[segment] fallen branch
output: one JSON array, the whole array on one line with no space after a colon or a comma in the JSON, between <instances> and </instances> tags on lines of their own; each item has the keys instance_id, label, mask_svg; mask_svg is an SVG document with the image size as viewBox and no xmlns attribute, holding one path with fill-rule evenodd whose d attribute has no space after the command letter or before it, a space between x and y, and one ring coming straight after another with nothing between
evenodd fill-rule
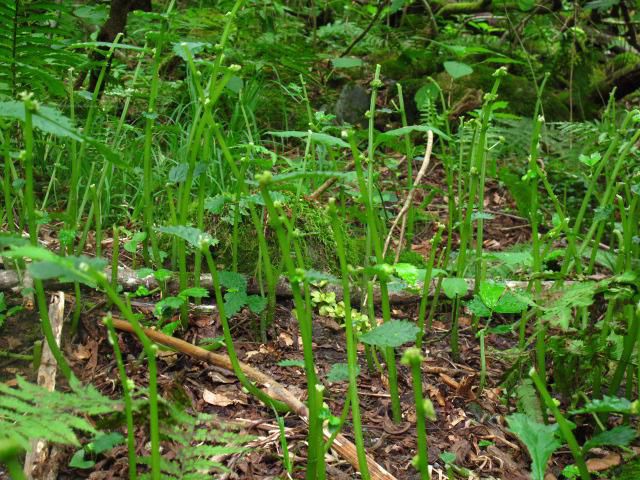
<instances>
[{"instance_id":1,"label":"fallen branch","mask_svg":"<svg viewBox=\"0 0 640 480\"><path fill-rule=\"evenodd\" d=\"M158 288L159 284L152 275L140 279L136 272L128 268L119 267L118 272L118 284L126 291L134 291L143 286L150 290ZM422 287L419 283L415 291L406 290L389 292L390 302L394 304L407 304L419 302L422 295ZM16 271L0 271L0 291L18 290L23 287ZM281 277L276 286L276 295L281 298L291 298L293 294L287 278ZM44 282L46 288L62 290L74 288L72 283L62 283L56 280L48 280ZM513 290L525 289L529 286L529 281L504 281L506 287ZM209 290L214 291L210 274L202 274L200 278L200 286ZM354 285L351 291L353 304L360 304L363 297L358 286ZM256 294L260 292L257 280L250 279L248 283L248 293ZM329 284L323 289L335 292L338 300L342 298L342 288L336 285ZM470 278L466 280L468 288L465 297L471 297L475 290L475 280ZM180 291L177 277L170 279L168 285L169 291L176 292ZM541 281L541 288L548 291L556 284L556 281ZM428 295L433 296L436 291L438 279L432 279ZM605 279L603 275L595 275L586 279L597 281ZM379 302L379 292L377 288L374 292L374 300ZM26 282L31 278L25 272L22 279ZM110 269L106 269L105 273L109 279L111 274ZM570 285L576 282L568 280L562 285Z\"/></svg>"},{"instance_id":2,"label":"fallen branch","mask_svg":"<svg viewBox=\"0 0 640 480\"><path fill-rule=\"evenodd\" d=\"M271 377L247 364L240 362L241 369L250 380L264 387L267 393L273 398L283 402L304 421L307 422L308 411L304 403L294 396L283 386ZM153 341L176 350L199 360L207 362L232 372L233 368L230 359L225 355L210 352L180 339L168 336L151 329L144 329L145 334ZM332 444L332 449L353 466L357 471L358 463L356 449L353 443L339 433ZM395 480L395 477L378 464L371 456L367 455L367 461L372 480ZM113 318L113 326L119 330L134 333L133 328L128 322ZM325 438L329 438L330 434L326 429L324 433Z\"/></svg>"}]
</instances>

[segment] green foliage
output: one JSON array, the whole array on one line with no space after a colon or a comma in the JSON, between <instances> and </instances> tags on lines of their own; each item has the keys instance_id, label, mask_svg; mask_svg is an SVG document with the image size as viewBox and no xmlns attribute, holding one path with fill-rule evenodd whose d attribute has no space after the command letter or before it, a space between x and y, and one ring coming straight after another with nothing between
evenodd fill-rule
<instances>
[{"instance_id":1,"label":"green foliage","mask_svg":"<svg viewBox=\"0 0 640 480\"><path fill-rule=\"evenodd\" d=\"M544 312L542 318L548 321L553 325L561 328L564 330L568 330L572 317L573 309L577 307L588 307L593 303L595 294L597 290L597 283L593 282L579 282L566 287L560 296L548 303L543 309Z\"/></svg>"},{"instance_id":2,"label":"green foliage","mask_svg":"<svg viewBox=\"0 0 640 480\"><path fill-rule=\"evenodd\" d=\"M326 378L331 383L348 381L349 379L348 364L344 363L337 363L333 364ZM359 375L360 370L358 365L356 367L357 375Z\"/></svg>"},{"instance_id":3,"label":"green foliage","mask_svg":"<svg viewBox=\"0 0 640 480\"><path fill-rule=\"evenodd\" d=\"M87 433L95 435L98 433L93 423L88 420L86 416L91 416L108 414L121 407L121 403L102 396L93 386L72 385L73 389L70 393L52 392L17 377L17 388L12 388L0 383L0 438L18 442L23 448L28 449L31 439L41 439L51 442L67 445L80 446L78 435Z\"/></svg>"},{"instance_id":4,"label":"green foliage","mask_svg":"<svg viewBox=\"0 0 640 480\"><path fill-rule=\"evenodd\" d=\"M517 413L508 416L507 421L509 428L525 445L528 451L532 461L532 475L534 480L544 480L547 462L553 452L561 446L561 442L557 439L558 429L558 424L547 425L534 421L528 415Z\"/></svg>"},{"instance_id":5,"label":"green foliage","mask_svg":"<svg viewBox=\"0 0 640 480\"><path fill-rule=\"evenodd\" d=\"M163 457L161 466L162 472L162 478L175 479L203 480L211 478L211 475L229 471L219 460L228 455L240 455L248 451L246 444L253 438L240 433L212 415L203 414L191 415L169 406L169 418L165 422L161 431L165 441L170 442L174 445L175 456L170 459ZM142 479L151 479L150 473L138 476ZM139 459L144 465L149 463L148 457Z\"/></svg>"},{"instance_id":6,"label":"green foliage","mask_svg":"<svg viewBox=\"0 0 640 480\"><path fill-rule=\"evenodd\" d=\"M6 301L4 292L0 292L0 331L8 318L23 310L23 306L17 305L12 307L8 307Z\"/></svg>"},{"instance_id":7,"label":"green foliage","mask_svg":"<svg viewBox=\"0 0 640 480\"><path fill-rule=\"evenodd\" d=\"M71 12L72 5L41 0L5 0L0 6L0 63L4 66L0 71L0 94L15 98L18 93L24 90L34 91L39 95L49 95L59 97L67 96L64 81L68 68L82 63L84 58L70 49L70 40L76 39L77 31Z\"/></svg>"},{"instance_id":8,"label":"green foliage","mask_svg":"<svg viewBox=\"0 0 640 480\"><path fill-rule=\"evenodd\" d=\"M403 320L390 320L378 326L372 330L360 336L359 340L364 343L380 347L398 347L409 342L414 341L419 330L417 326L411 322Z\"/></svg>"},{"instance_id":9,"label":"green foliage","mask_svg":"<svg viewBox=\"0 0 640 480\"><path fill-rule=\"evenodd\" d=\"M451 277L443 279L442 283L442 287L443 291L448 298L452 299L466 295L468 288L467 282L462 278L449 278Z\"/></svg>"},{"instance_id":10,"label":"green foliage","mask_svg":"<svg viewBox=\"0 0 640 480\"><path fill-rule=\"evenodd\" d=\"M108 433L98 433L93 440L80 449L75 452L68 465L75 468L86 469L92 468L96 463L94 459L90 458L86 458L87 455L92 456L96 456L101 454L124 442L124 438L120 433L114 432Z\"/></svg>"}]
</instances>

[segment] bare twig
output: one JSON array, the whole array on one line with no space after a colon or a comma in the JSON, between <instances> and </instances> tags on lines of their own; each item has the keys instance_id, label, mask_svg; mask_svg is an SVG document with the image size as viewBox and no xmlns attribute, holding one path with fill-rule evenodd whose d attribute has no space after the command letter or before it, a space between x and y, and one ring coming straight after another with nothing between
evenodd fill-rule
<instances>
[{"instance_id":1,"label":"bare twig","mask_svg":"<svg viewBox=\"0 0 640 480\"><path fill-rule=\"evenodd\" d=\"M271 377L249 365L241 362L240 367L247 377L258 384L262 385L268 395L283 402L304 421L308 421L308 411L306 405L299 399L293 395L283 386ZM230 359L225 355L210 352L177 338L171 337L151 329L144 329L146 335L153 341L169 347L195 358L232 371L233 369ZM340 433L335 439L331 448L354 467L358 471L358 462L355 445ZM372 480L395 480L395 477L378 464L371 456L367 456L367 461ZM133 327L128 322L118 319L113 320L114 327L120 330L133 333ZM329 438L332 434L326 429L324 433L325 438Z\"/></svg>"},{"instance_id":2,"label":"bare twig","mask_svg":"<svg viewBox=\"0 0 640 480\"><path fill-rule=\"evenodd\" d=\"M433 131L429 130L427 133L427 146L421 167L416 177L415 181L412 185L406 198L403 206L390 228L383 249L383 257L386 256L394 231L400 222L402 222L402 226L400 232L400 238L398 248L398 252L402 246L406 225L406 215L411 207L414 194L416 189L419 185L428 168L430 162L433 145ZM398 257L398 253L395 256Z\"/></svg>"}]
</instances>

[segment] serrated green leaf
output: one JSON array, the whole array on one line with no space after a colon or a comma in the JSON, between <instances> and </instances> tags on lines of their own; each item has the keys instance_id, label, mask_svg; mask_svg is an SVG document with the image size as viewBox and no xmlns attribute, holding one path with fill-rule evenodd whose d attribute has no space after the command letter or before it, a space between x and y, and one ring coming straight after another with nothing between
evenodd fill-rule
<instances>
[{"instance_id":1,"label":"serrated green leaf","mask_svg":"<svg viewBox=\"0 0 640 480\"><path fill-rule=\"evenodd\" d=\"M627 425L622 425L613 428L613 429L599 433L584 443L582 448L583 454L586 454L590 449L605 446L624 447L628 445L637 437L637 433L634 429Z\"/></svg>"},{"instance_id":2,"label":"serrated green leaf","mask_svg":"<svg viewBox=\"0 0 640 480\"><path fill-rule=\"evenodd\" d=\"M247 305L251 311L255 314L259 314L263 311L266 306L267 302L267 298L257 295L249 295L247 298Z\"/></svg>"},{"instance_id":3,"label":"serrated green leaf","mask_svg":"<svg viewBox=\"0 0 640 480\"><path fill-rule=\"evenodd\" d=\"M516 413L506 417L509 428L525 445L528 451L532 461L532 475L534 480L544 480L544 477L547 463L553 452L559 448L561 444L556 435L558 428L558 424L548 425L538 423L533 420L527 415Z\"/></svg>"},{"instance_id":4,"label":"serrated green leaf","mask_svg":"<svg viewBox=\"0 0 640 480\"><path fill-rule=\"evenodd\" d=\"M403 320L391 320L360 336L359 340L364 343L381 347L391 347L396 348L406 343L414 341L419 330L417 326L411 322Z\"/></svg>"},{"instance_id":5,"label":"serrated green leaf","mask_svg":"<svg viewBox=\"0 0 640 480\"><path fill-rule=\"evenodd\" d=\"M239 273L235 272L226 271L218 272L218 278L221 286L228 290L246 291L247 287L247 282L245 276Z\"/></svg>"},{"instance_id":6,"label":"serrated green leaf","mask_svg":"<svg viewBox=\"0 0 640 480\"><path fill-rule=\"evenodd\" d=\"M96 436L94 440L85 447L87 451L97 454L100 454L108 450L110 450L116 446L122 444L124 441L124 436L117 432L107 432L105 433L101 433Z\"/></svg>"},{"instance_id":7,"label":"serrated green leaf","mask_svg":"<svg viewBox=\"0 0 640 480\"><path fill-rule=\"evenodd\" d=\"M629 414L634 413L634 404L627 399L622 397L616 397L604 395L602 399L594 399L590 401L583 407L572 411L571 415L590 413L616 413Z\"/></svg>"},{"instance_id":8,"label":"serrated green leaf","mask_svg":"<svg viewBox=\"0 0 640 480\"><path fill-rule=\"evenodd\" d=\"M327 381L333 383L347 381L349 380L349 372L347 363L337 363L333 364L327 376ZM359 375L360 371L359 367L356 365L356 376Z\"/></svg>"},{"instance_id":9,"label":"serrated green leaf","mask_svg":"<svg viewBox=\"0 0 640 480\"><path fill-rule=\"evenodd\" d=\"M248 297L245 290L239 291L233 291L227 292L224 296L225 301L224 306L226 316L230 318L236 314L246 305L248 301Z\"/></svg>"},{"instance_id":10,"label":"serrated green leaf","mask_svg":"<svg viewBox=\"0 0 640 480\"><path fill-rule=\"evenodd\" d=\"M185 298L191 297L194 298L204 298L209 297L209 292L205 288L199 287L192 287L181 291L179 294L180 297Z\"/></svg>"},{"instance_id":11,"label":"serrated green leaf","mask_svg":"<svg viewBox=\"0 0 640 480\"><path fill-rule=\"evenodd\" d=\"M474 295L472 299L466 303L466 307L470 310L471 313L479 317L490 317L492 313L490 309L483 302L478 295Z\"/></svg>"}]
</instances>

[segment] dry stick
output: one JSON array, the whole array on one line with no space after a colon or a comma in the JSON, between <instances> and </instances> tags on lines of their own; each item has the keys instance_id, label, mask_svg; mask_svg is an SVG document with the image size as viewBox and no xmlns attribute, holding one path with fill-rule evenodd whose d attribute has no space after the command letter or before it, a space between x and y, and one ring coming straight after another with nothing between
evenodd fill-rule
<instances>
[{"instance_id":1,"label":"dry stick","mask_svg":"<svg viewBox=\"0 0 640 480\"><path fill-rule=\"evenodd\" d=\"M401 210L398 214L389 230L383 249L383 257L386 256L394 231L398 225L402 220L402 227L400 233L400 238L396 255L396 260L397 262L398 253L403 243L406 224L406 215L411 207L414 194L417 187L420 183L428 168L430 162L433 145L433 130L428 130L427 135L428 139L425 153L421 167L411 188L405 200L405 202Z\"/></svg>"},{"instance_id":2,"label":"dry stick","mask_svg":"<svg viewBox=\"0 0 640 480\"><path fill-rule=\"evenodd\" d=\"M36 439L31 441L31 449L27 452L24 465L24 473L28 479L37 478L45 480L57 479L60 456L56 446L49 447L48 442ZM47 343L44 341L40 368L37 375L37 384L52 393L55 389L56 383L57 363ZM61 290L54 295L50 304L48 313L56 343L60 346L60 342L64 320L65 294Z\"/></svg>"},{"instance_id":3,"label":"dry stick","mask_svg":"<svg viewBox=\"0 0 640 480\"><path fill-rule=\"evenodd\" d=\"M233 367L228 356L211 352L177 338L171 337L151 329L144 329L145 334L153 341L169 347L199 360L207 362L233 372ZM304 403L294 396L283 386L271 377L247 364L240 362L241 369L249 379L263 386L271 397L283 402L306 423L308 411ZM340 434L335 439L331 448L348 462L357 470L358 466L357 454L354 444ZM374 460L371 456L367 455L367 460L372 480L396 480L394 476L388 472ZM113 318L113 324L116 329L133 333L133 328L128 322ZM330 438L330 433L325 429L324 434L325 438Z\"/></svg>"}]
</instances>

